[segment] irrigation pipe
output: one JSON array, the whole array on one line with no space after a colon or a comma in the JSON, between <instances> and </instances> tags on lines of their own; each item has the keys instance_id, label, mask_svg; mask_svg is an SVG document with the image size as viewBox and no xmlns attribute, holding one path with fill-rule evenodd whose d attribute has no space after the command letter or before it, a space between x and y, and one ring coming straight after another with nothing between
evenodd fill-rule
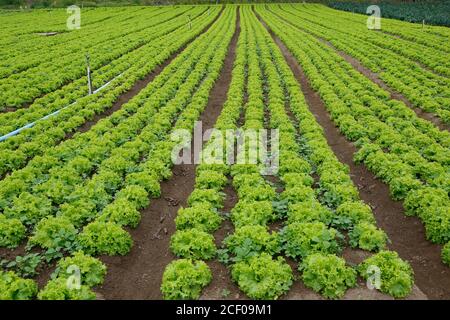
<instances>
[{"instance_id":1,"label":"irrigation pipe","mask_svg":"<svg viewBox=\"0 0 450 320\"><path fill-rule=\"evenodd\" d=\"M20 133L24 130L31 128L38 122L49 118L58 114L65 109L66 109L75 104L76 104L77 100L69 105L64 107L37 120L26 125L7 134L0 137L0 142L2 142ZM117 79L123 75L123 72L116 77L106 83L94 91L92 94L95 94L99 92L105 88L113 81Z\"/></svg>"}]
</instances>

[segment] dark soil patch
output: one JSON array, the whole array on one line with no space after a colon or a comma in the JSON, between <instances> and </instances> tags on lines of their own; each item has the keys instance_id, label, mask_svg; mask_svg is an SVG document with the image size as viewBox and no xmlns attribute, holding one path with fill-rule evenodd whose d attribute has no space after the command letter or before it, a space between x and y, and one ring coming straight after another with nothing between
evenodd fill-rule
<instances>
[{"instance_id":1,"label":"dark soil patch","mask_svg":"<svg viewBox=\"0 0 450 320\"><path fill-rule=\"evenodd\" d=\"M32 248L28 253L26 249L27 241L23 241L19 246L13 249L0 248L0 260L4 259L8 261L13 261L19 256L24 256L28 254L33 254L37 253L41 254L46 250L36 247ZM35 280L37 284L39 289L42 289L47 283L50 279L51 274L52 274L56 267L57 261L55 260L47 264L43 259L35 270L37 274L31 278ZM14 271L13 269L9 269L7 270Z\"/></svg>"},{"instance_id":2,"label":"dark soil patch","mask_svg":"<svg viewBox=\"0 0 450 320\"><path fill-rule=\"evenodd\" d=\"M227 266L217 260L207 262L213 275L213 281L204 289L200 299L205 300L229 299L231 300L242 299L244 298L238 287L231 279L231 273ZM234 227L230 219L226 219L218 230L214 234L215 241L217 248L221 248L223 240L229 235L234 232ZM231 177L229 183L223 191L226 195L223 212L228 214L238 201L238 197L234 189L231 184Z\"/></svg>"},{"instance_id":3,"label":"dark soil patch","mask_svg":"<svg viewBox=\"0 0 450 320\"><path fill-rule=\"evenodd\" d=\"M271 32L272 37L281 50L286 60L300 84L309 107L319 124L323 127L328 143L340 161L349 166L351 178L359 190L361 199L372 206L378 224L388 235L392 242L388 247L398 252L400 256L410 262L415 272L415 283L426 296L431 299L450 299L450 269L441 262L440 253L440 246L432 244L425 239L424 227L418 218L405 216L401 202L391 200L388 186L379 180L362 165L353 164L353 155L356 151L356 147L341 134L332 121L320 97L312 88L300 65L279 38ZM409 298L425 298L419 293L413 295Z\"/></svg>"},{"instance_id":4,"label":"dark soil patch","mask_svg":"<svg viewBox=\"0 0 450 320\"><path fill-rule=\"evenodd\" d=\"M152 199L149 207L143 210L141 222L137 229L130 231L134 241L134 246L128 255L121 257L100 257L107 264L108 270L104 285L97 290L105 299L162 299L160 288L163 273L165 268L175 257L169 250L170 237L175 231L174 220L180 207L186 205L186 200L194 189L195 179L195 165L180 165L173 168L173 177L167 181L161 182L161 197L157 199ZM222 71L209 96L208 104L200 119L203 125L203 130L212 128L222 109L223 104L227 98L227 94L230 83L239 31L239 17L238 15L236 31L231 41ZM218 272L216 268L221 268L219 262L213 262L211 264L213 276Z\"/></svg>"}]
</instances>

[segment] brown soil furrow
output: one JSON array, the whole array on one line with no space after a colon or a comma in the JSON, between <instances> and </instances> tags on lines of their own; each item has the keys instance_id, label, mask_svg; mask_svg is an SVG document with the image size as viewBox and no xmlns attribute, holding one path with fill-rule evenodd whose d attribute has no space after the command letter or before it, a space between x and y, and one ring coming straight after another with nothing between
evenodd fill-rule
<instances>
[{"instance_id":1,"label":"brown soil furrow","mask_svg":"<svg viewBox=\"0 0 450 320\"><path fill-rule=\"evenodd\" d=\"M425 298L420 290L430 299L448 299L450 295L450 270L441 262L440 253L440 246L431 243L425 239L424 227L418 218L404 216L402 203L391 200L388 186L376 178L365 166L354 164L353 157L356 147L343 136L330 118L325 106L317 92L313 90L301 67L282 41L263 23L269 30L274 40L278 45L295 76L299 82L309 107L319 124L323 127L328 143L340 161L349 166L352 180L359 189L361 199L372 206L378 224L388 235L392 242L388 247L398 252L400 256L410 262L415 272L415 283L421 289L415 288L410 298Z\"/></svg>"},{"instance_id":2,"label":"brown soil furrow","mask_svg":"<svg viewBox=\"0 0 450 320\"><path fill-rule=\"evenodd\" d=\"M406 105L415 112L418 117L422 118L431 122L437 126L441 130L445 130L449 131L450 127L444 123L441 119L432 113L423 110L419 108L414 106L404 95L396 91L390 87L380 78L378 74L363 66L361 62L355 58L341 50L337 48L329 41L310 32L310 31L304 29L300 29L313 37L317 40L331 48L345 60L353 66L356 70L376 84L381 88L386 91L390 93L390 98L396 100L402 101ZM276 16L295 28L299 28L272 11L271 12ZM416 62L422 68L428 71L433 72L421 64Z\"/></svg>"},{"instance_id":3,"label":"brown soil furrow","mask_svg":"<svg viewBox=\"0 0 450 320\"><path fill-rule=\"evenodd\" d=\"M173 178L161 183L161 197L157 199L152 199L149 207L143 210L141 222L137 229L130 231L134 241L134 245L130 253L123 257L102 257L108 268L108 272L104 285L97 290L105 299L162 299L160 288L164 268L176 257L169 251L170 237L175 231L174 220L180 207L186 205L186 200L194 189L195 179L195 165L182 164L173 168ZM231 78L239 30L239 17L238 15L236 31L230 43L221 73L209 95L208 103L200 118L204 130L212 127L220 113L223 105L226 100ZM212 271L216 275L215 264L220 268L219 263L211 263Z\"/></svg>"},{"instance_id":4,"label":"brown soil furrow","mask_svg":"<svg viewBox=\"0 0 450 320\"><path fill-rule=\"evenodd\" d=\"M227 299L236 300L247 299L240 291L237 285L232 281L230 269L216 259L207 263L210 268L213 275L213 281L204 289L200 298L202 300L208 300ZM230 234L234 233L234 227L230 219L228 219L223 222L221 226L214 234L215 242L217 247L221 248L223 240ZM229 183L224 191L226 195L223 212L228 214L238 201L238 197L234 189L231 184L233 179L229 178Z\"/></svg>"}]
</instances>

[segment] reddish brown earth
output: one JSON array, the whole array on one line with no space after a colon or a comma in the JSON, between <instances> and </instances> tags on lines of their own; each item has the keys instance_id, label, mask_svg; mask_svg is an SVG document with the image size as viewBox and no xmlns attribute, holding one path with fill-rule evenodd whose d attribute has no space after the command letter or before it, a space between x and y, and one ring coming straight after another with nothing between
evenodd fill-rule
<instances>
[{"instance_id":1,"label":"reddish brown earth","mask_svg":"<svg viewBox=\"0 0 450 320\"><path fill-rule=\"evenodd\" d=\"M149 207L143 210L141 222L137 229L130 231L134 241L134 245L130 253L123 257L101 257L108 267L108 271L104 285L96 290L106 299L161 299L160 286L164 269L175 257L169 250L170 237L175 231L174 220L180 207L186 205L186 200L194 188L195 178L195 165L180 165L173 168L173 177L161 184L161 197L157 199L152 199ZM226 100L228 89L230 84L236 48L240 27L238 15L237 28L229 46L222 71L219 77L210 93L207 106L200 118L203 126L203 131L213 126L222 109L223 104ZM212 271L215 276L223 269L219 263L211 263ZM224 226L221 231L226 235L226 230ZM227 199L228 203L233 199Z\"/></svg>"},{"instance_id":2,"label":"reddish brown earth","mask_svg":"<svg viewBox=\"0 0 450 320\"><path fill-rule=\"evenodd\" d=\"M358 188L361 198L372 207L378 224L388 235L392 242L388 247L398 252L401 257L409 261L415 271L415 283L417 287L410 298L425 298L420 290L430 299L450 299L450 269L441 262L440 252L441 247L428 242L425 238L424 227L418 218L405 216L401 202L394 201L390 198L388 186L379 180L362 165L353 164L353 155L357 148L342 135L331 120L323 102L320 97L312 88L300 65L281 40L269 30L274 40L278 45L295 76L299 82L309 107L319 124L323 127L328 143L340 161L348 165L350 169L350 174L353 181Z\"/></svg>"}]
</instances>

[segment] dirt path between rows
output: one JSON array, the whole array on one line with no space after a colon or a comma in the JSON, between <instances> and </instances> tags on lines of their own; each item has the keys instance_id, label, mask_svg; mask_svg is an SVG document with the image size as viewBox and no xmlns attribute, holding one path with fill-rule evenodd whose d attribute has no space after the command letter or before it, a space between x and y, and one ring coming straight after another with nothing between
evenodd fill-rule
<instances>
[{"instance_id":1,"label":"dirt path between rows","mask_svg":"<svg viewBox=\"0 0 450 320\"><path fill-rule=\"evenodd\" d=\"M353 164L353 155L356 151L356 147L341 134L332 121L320 97L312 88L300 65L281 40L268 28L274 40L279 47L300 85L309 107L319 124L323 127L328 143L340 161L348 165L350 169L350 174L353 181L358 188L361 198L372 207L378 224L388 235L392 242L389 246L390 249L397 251L402 258L408 260L414 269L416 287L409 298L430 299L450 299L450 269L441 262L440 251L440 246L432 244L425 239L424 227L418 218L405 216L401 202L397 202L390 199L388 186L376 178L365 166ZM267 29L267 24L263 24Z\"/></svg>"},{"instance_id":2,"label":"dirt path between rows","mask_svg":"<svg viewBox=\"0 0 450 320\"><path fill-rule=\"evenodd\" d=\"M161 183L161 197L157 199L152 199L149 207L143 210L141 222L137 229L130 231L134 242L131 252L127 256L102 257L103 262L107 265L108 270L104 285L96 290L106 299L162 299L160 288L163 273L165 268L175 257L169 250L170 237L175 231L175 225L174 220L180 207L186 205L186 200L194 188L195 180L195 165L179 165L174 167L172 178ZM231 80L233 65L236 54L236 48L240 27L240 18L238 13L236 24L236 30L230 43L221 73L209 95L208 103L199 120L202 121L203 131L213 127L225 101Z\"/></svg>"},{"instance_id":3,"label":"dirt path between rows","mask_svg":"<svg viewBox=\"0 0 450 320\"><path fill-rule=\"evenodd\" d=\"M450 127L446 124L438 117L434 114L423 110L415 106L402 94L393 89L389 86L380 78L378 74L363 66L361 62L355 58L341 50L335 47L331 42L308 31L301 28L301 30L309 34L317 40L333 49L336 53L353 66L356 70L376 84L381 88L389 93L391 99L401 101L412 110L416 113L417 116L423 119L427 120L431 122L435 125L441 130L445 130L450 131ZM299 28L269 9L268 9L271 13L275 15L280 19L287 23L293 27L299 29ZM421 66L423 68L429 71L429 70Z\"/></svg>"}]
</instances>

